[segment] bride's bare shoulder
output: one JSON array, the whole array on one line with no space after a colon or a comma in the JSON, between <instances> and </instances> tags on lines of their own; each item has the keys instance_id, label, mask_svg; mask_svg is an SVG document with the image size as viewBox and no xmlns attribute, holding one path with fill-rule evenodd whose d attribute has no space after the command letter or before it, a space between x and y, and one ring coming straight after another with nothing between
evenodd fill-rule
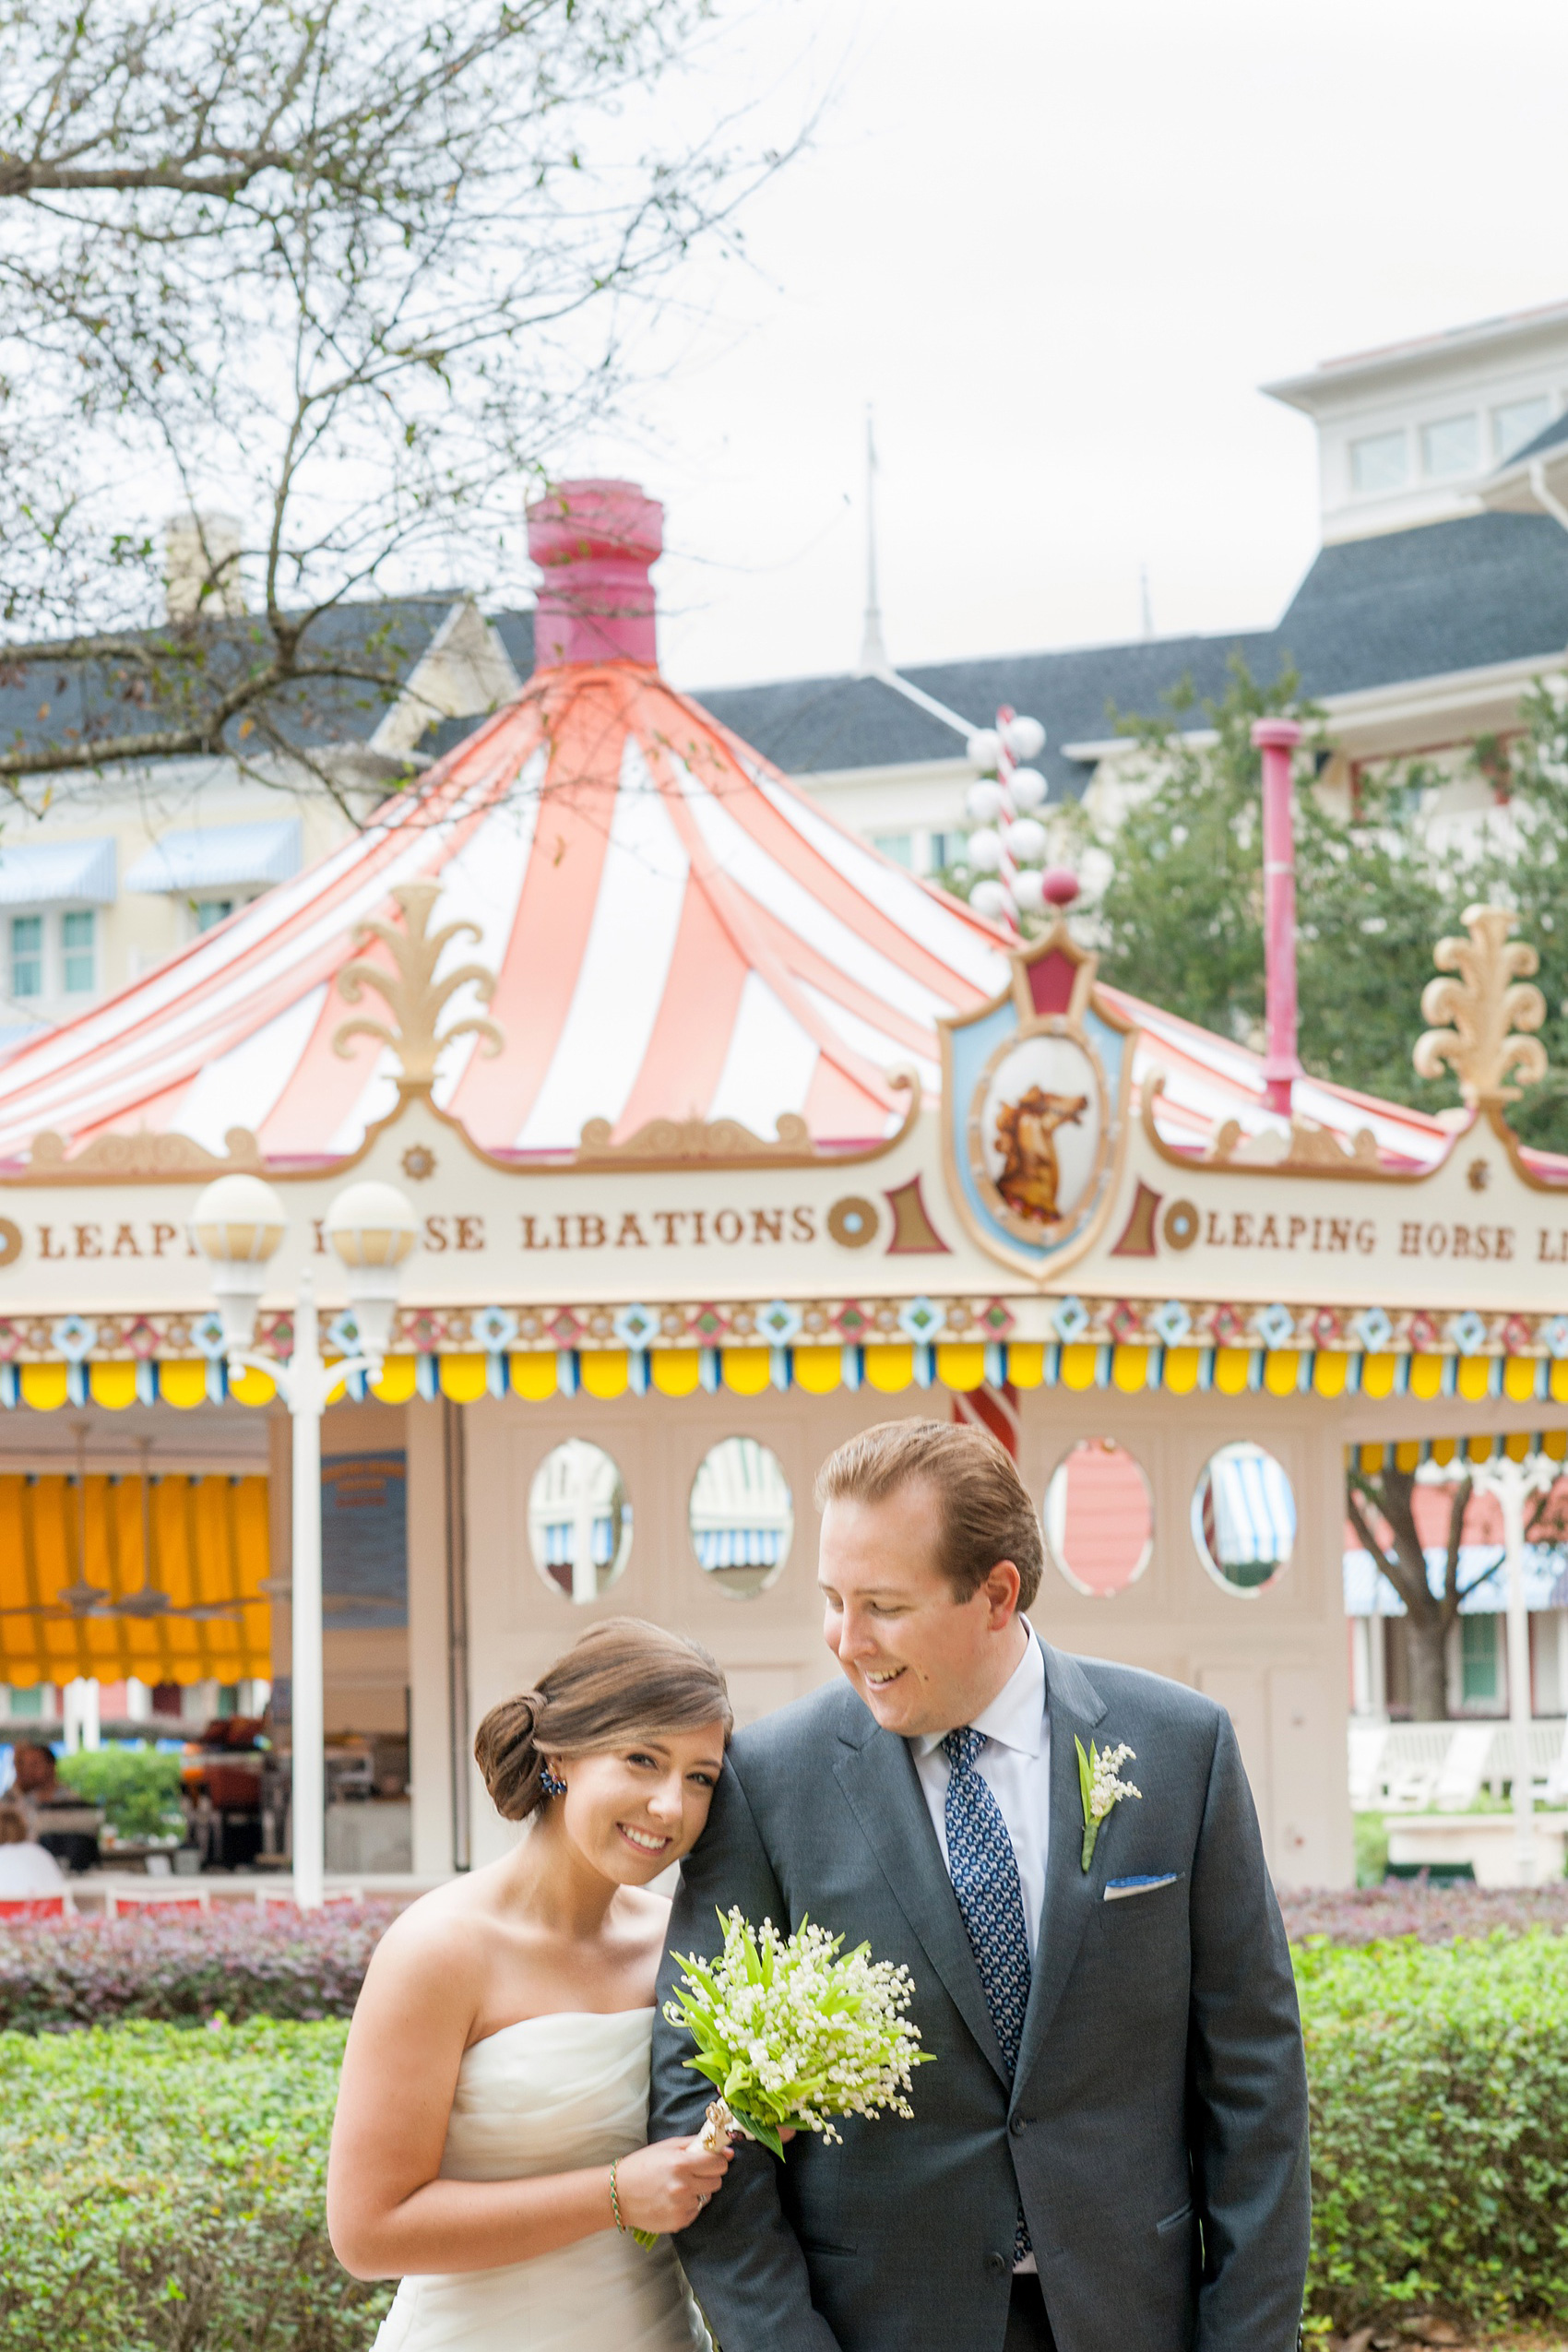
<instances>
[{"instance_id":1,"label":"bride's bare shoulder","mask_svg":"<svg viewBox=\"0 0 1568 2352\"><path fill-rule=\"evenodd\" d=\"M421 1973L429 1968L443 1969L454 1966L464 1973L481 1958L485 1943L484 1929L496 1918L496 1900L487 1869L454 1878L416 1899L390 1923L375 1950L383 1976L393 1971Z\"/></svg>"}]
</instances>

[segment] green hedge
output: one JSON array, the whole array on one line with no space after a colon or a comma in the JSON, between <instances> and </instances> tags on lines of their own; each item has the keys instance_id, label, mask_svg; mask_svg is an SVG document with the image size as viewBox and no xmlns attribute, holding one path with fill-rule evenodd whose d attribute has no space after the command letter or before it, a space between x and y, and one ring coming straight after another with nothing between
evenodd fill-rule
<instances>
[{"instance_id":1,"label":"green hedge","mask_svg":"<svg viewBox=\"0 0 1568 2352\"><path fill-rule=\"evenodd\" d=\"M257 2020L188 2028L137 2021L67 2034L0 2033L0 2349L10 2352L356 2352L369 2345L390 2292L350 2281L334 2263L320 2216L325 2155L344 2024ZM1319 2327L1439 2310L1473 2326L1568 2320L1568 1942L1536 1928L1521 1935L1430 1946L1409 1939L1350 1949L1313 1942L1296 1951L1312 2084L1315 2219L1311 2301Z\"/></svg>"},{"instance_id":2,"label":"green hedge","mask_svg":"<svg viewBox=\"0 0 1568 2352\"><path fill-rule=\"evenodd\" d=\"M1341 2327L1371 2316L1437 2310L1478 2326L1568 2319L1568 1942L1537 1928L1522 1935L1435 1946L1403 1939L1352 1951L1315 1942L1296 1950L1312 2094L1314 2211L1312 2310Z\"/></svg>"},{"instance_id":3,"label":"green hedge","mask_svg":"<svg viewBox=\"0 0 1568 2352\"><path fill-rule=\"evenodd\" d=\"M0 2345L9 2352L356 2352L369 2346L391 2292L349 2279L333 2260L322 2219L325 2152L346 2025L255 2020L234 2026L184 2027L137 2021L68 2035L0 2033Z\"/></svg>"}]
</instances>

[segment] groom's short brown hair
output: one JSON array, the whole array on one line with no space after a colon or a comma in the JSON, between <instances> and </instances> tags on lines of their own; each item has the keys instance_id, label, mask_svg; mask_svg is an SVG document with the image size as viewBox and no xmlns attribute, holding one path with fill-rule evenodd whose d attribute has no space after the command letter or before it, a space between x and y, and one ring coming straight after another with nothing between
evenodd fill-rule
<instances>
[{"instance_id":1,"label":"groom's short brown hair","mask_svg":"<svg viewBox=\"0 0 1568 2352\"><path fill-rule=\"evenodd\" d=\"M837 1499L876 1503L911 1482L926 1484L936 1497L940 1513L938 1562L960 1598L967 1600L982 1586L997 1562L1012 1560L1020 1577L1019 1609L1028 1610L1037 1596L1044 1563L1040 1525L1028 1493L1010 1455L993 1437L971 1426L931 1420L901 1420L879 1423L846 1442L826 1461L816 1479L815 1497L819 1510Z\"/></svg>"}]
</instances>

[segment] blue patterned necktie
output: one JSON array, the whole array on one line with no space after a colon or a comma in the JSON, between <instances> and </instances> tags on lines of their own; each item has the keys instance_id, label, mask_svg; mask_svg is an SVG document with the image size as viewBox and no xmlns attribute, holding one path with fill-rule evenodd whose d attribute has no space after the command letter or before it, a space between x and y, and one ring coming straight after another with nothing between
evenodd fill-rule
<instances>
[{"instance_id":1,"label":"blue patterned necktie","mask_svg":"<svg viewBox=\"0 0 1568 2352\"><path fill-rule=\"evenodd\" d=\"M1031 1966L1020 1879L1014 1849L997 1799L975 1767L988 1737L968 1726L947 1734L940 1743L951 1767L944 1811L949 1872L972 1950L988 2009L1009 2077L1016 2073L1031 1981ZM1020 2206L1016 2231L1015 2263L1030 2250L1028 2227Z\"/></svg>"}]
</instances>

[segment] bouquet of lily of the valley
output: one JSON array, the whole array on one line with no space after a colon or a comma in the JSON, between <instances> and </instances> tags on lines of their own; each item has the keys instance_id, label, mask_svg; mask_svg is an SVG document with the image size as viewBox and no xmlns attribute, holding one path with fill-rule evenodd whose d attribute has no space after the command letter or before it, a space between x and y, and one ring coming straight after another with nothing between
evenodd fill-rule
<instances>
[{"instance_id":1,"label":"bouquet of lily of the valley","mask_svg":"<svg viewBox=\"0 0 1568 2352\"><path fill-rule=\"evenodd\" d=\"M688 2029L697 2048L685 2065L712 2081L720 2096L709 2105L703 2140L711 2147L736 2129L783 2156L782 2129L802 2129L837 2140L834 2119L849 2115L875 2116L884 2108L909 2119L912 2068L930 2057L918 2049L919 2029L906 2019L914 1990L907 1967L872 1961L867 1943L842 1954L842 1942L804 1918L795 1933L783 1938L769 1918L754 1930L737 1908L719 1915L724 1948L711 1962L682 1957L683 1987L664 2008L667 2021Z\"/></svg>"}]
</instances>

